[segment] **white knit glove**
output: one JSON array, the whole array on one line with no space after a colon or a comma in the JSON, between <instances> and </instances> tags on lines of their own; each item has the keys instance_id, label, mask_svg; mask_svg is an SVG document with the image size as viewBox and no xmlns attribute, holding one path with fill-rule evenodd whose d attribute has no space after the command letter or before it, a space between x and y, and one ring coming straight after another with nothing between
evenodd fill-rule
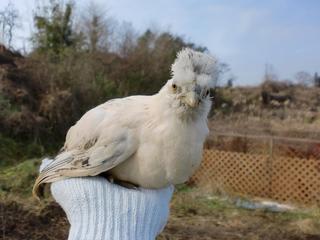
<instances>
[{"instance_id":1,"label":"white knit glove","mask_svg":"<svg viewBox=\"0 0 320 240\"><path fill-rule=\"evenodd\" d=\"M115 184L110 183L104 177L85 177L81 178L72 178L55 182L51 186L52 195L64 210L71 225L68 240L153 240L162 231L165 226L168 219L169 211L169 205L174 189L172 186L163 189L153 190L140 188L136 190L124 188ZM44 160L40 170L48 163L48 160Z\"/></svg>"}]
</instances>

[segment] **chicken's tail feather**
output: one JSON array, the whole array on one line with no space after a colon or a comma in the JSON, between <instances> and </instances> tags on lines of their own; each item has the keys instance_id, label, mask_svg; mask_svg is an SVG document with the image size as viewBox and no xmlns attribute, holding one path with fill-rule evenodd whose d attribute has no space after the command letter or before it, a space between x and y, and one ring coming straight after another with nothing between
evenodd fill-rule
<instances>
[{"instance_id":1,"label":"chicken's tail feather","mask_svg":"<svg viewBox=\"0 0 320 240\"><path fill-rule=\"evenodd\" d=\"M62 176L56 173L44 172L45 173L40 173L40 174L36 180L33 187L32 194L36 199L40 200L40 197L43 196L43 187L42 187L44 183L54 182L60 180L67 178L64 176Z\"/></svg>"}]
</instances>

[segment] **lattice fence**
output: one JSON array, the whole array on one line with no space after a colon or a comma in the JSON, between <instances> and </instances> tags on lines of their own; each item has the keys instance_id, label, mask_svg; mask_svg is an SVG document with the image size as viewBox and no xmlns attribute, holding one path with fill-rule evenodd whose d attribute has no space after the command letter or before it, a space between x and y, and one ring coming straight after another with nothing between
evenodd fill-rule
<instances>
[{"instance_id":1,"label":"lattice fence","mask_svg":"<svg viewBox=\"0 0 320 240\"><path fill-rule=\"evenodd\" d=\"M217 135L204 152L203 161L200 167L191 180L191 183L201 186L209 187L213 191L236 195L243 195L254 197L270 198L282 202L286 202L298 204L320 206L320 142L314 141L283 138L259 137Z\"/></svg>"}]
</instances>

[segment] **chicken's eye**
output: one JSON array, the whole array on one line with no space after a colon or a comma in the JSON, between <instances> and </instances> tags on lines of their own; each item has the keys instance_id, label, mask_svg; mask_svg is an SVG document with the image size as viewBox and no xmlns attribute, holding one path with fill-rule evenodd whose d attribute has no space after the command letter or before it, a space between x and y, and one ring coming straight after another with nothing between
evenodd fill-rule
<instances>
[{"instance_id":1,"label":"chicken's eye","mask_svg":"<svg viewBox=\"0 0 320 240\"><path fill-rule=\"evenodd\" d=\"M176 84L172 84L172 87L175 91L177 89L177 85Z\"/></svg>"}]
</instances>

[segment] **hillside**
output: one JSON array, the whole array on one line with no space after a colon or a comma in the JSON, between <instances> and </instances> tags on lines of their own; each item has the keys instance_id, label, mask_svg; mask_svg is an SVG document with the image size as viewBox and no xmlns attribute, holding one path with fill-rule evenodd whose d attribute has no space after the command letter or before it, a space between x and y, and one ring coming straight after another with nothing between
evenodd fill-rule
<instances>
[{"instance_id":1,"label":"hillside","mask_svg":"<svg viewBox=\"0 0 320 240\"><path fill-rule=\"evenodd\" d=\"M74 69L61 69L63 64L55 64L43 65L47 62L43 56L32 56L24 57L19 54L8 50L2 46L0 50L0 125L1 135L22 142L35 142L41 145L50 145L55 150L60 146L67 130L85 111L102 102L114 97L135 94L149 94L156 91L154 87L144 87L151 82L140 81L138 87L132 87L128 86L127 90L119 92L111 91L108 87L106 91L101 91L101 86L110 86L110 78L119 80L119 88L127 83L121 79L130 78L130 74L137 66L128 67L128 59L124 59L115 55L105 54L99 58L100 66L96 67L96 61L92 60L98 73L103 69L110 69L104 72L105 77L101 81L105 81L97 86L97 82L90 79L93 75L87 74L87 82L74 82ZM217 132L229 132L245 134L252 134L275 135L297 137L304 137L320 139L320 89L291 84L283 82L274 82L270 81L255 87L221 87L213 90L213 108L210 121L210 128ZM141 71L150 76L156 75L159 70L146 69ZM81 60L75 61L72 53L65 61L74 61L68 64L78 64ZM154 84L159 85L169 77L165 75ZM119 70L126 66L128 73L125 75ZM61 80L63 84L58 84L56 79ZM54 80L50 74L55 71ZM169 68L170 64L166 63L161 68L165 65Z\"/></svg>"},{"instance_id":2,"label":"hillside","mask_svg":"<svg viewBox=\"0 0 320 240\"><path fill-rule=\"evenodd\" d=\"M283 82L276 82L268 81L257 87L244 87L224 88L218 89L216 99L213 100L215 104L214 115L210 122L211 128L221 132L232 132L244 134L253 134L274 135L294 137L304 137L320 139L320 88L310 87L295 85Z\"/></svg>"}]
</instances>

